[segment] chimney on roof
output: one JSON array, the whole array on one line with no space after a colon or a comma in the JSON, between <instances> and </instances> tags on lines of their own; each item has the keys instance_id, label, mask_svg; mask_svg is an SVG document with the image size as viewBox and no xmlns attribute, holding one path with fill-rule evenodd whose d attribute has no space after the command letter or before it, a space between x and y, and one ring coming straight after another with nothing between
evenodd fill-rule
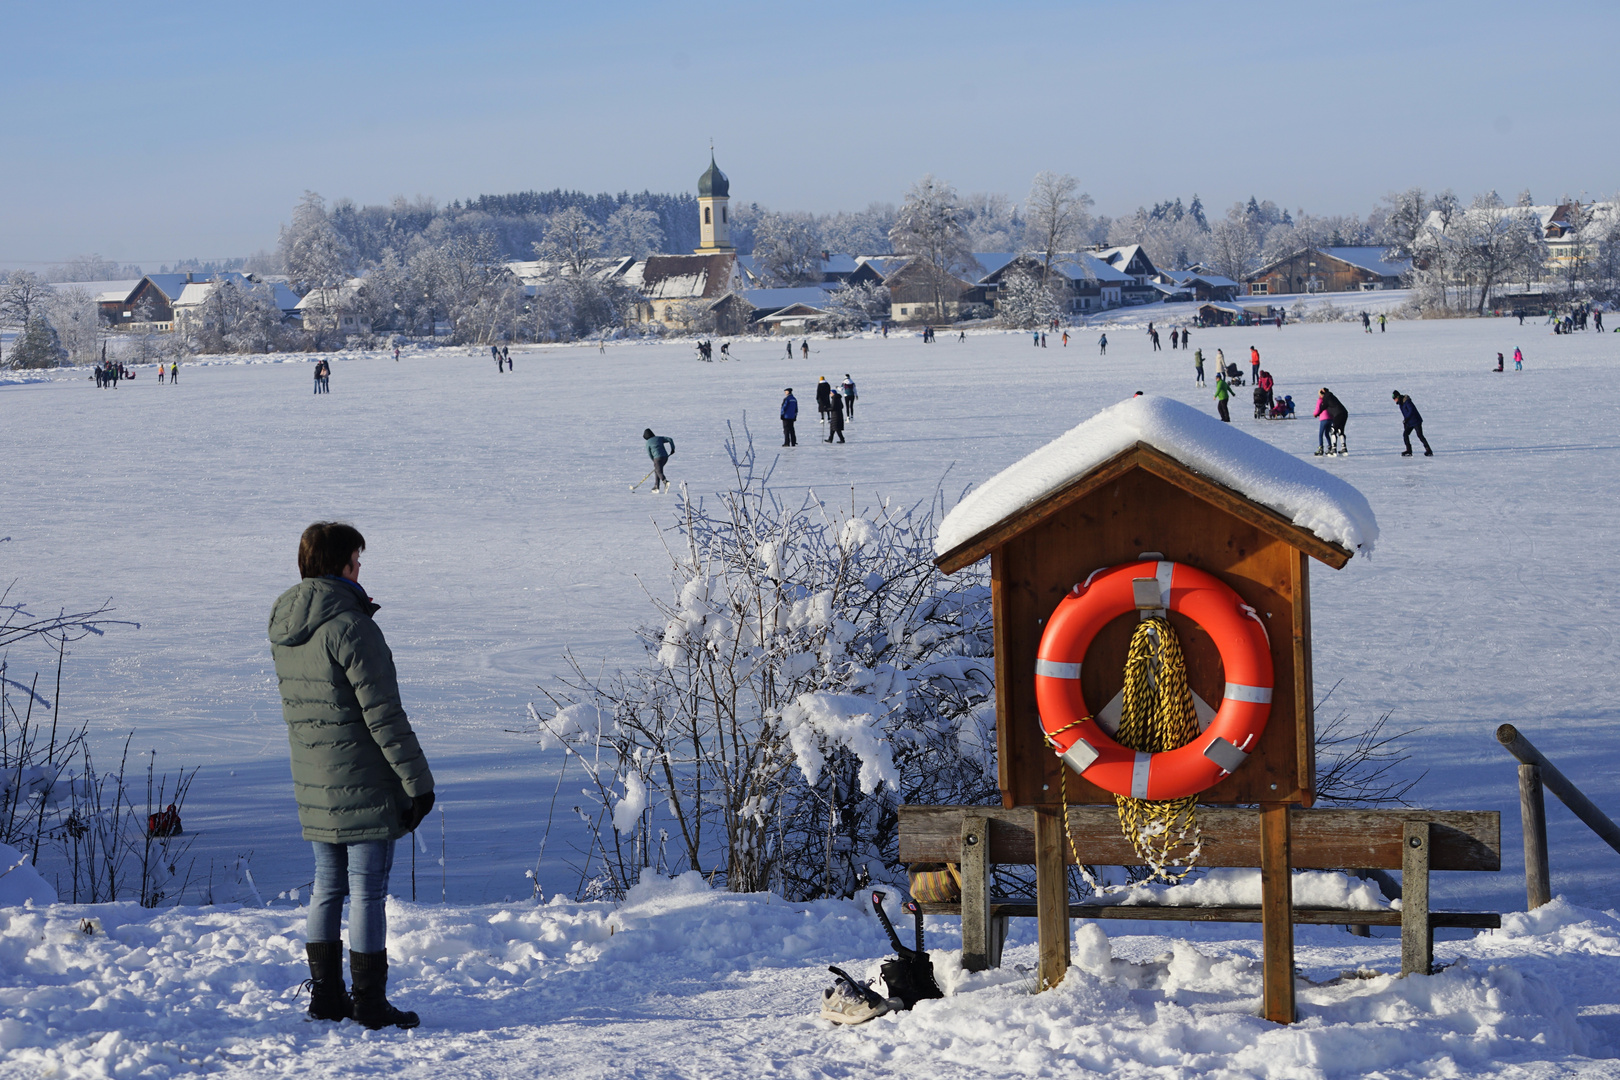
<instances>
[{"instance_id":1,"label":"chimney on roof","mask_svg":"<svg viewBox=\"0 0 1620 1080\"><path fill-rule=\"evenodd\" d=\"M193 273L188 271L186 274L186 281L188 284L193 283Z\"/></svg>"}]
</instances>

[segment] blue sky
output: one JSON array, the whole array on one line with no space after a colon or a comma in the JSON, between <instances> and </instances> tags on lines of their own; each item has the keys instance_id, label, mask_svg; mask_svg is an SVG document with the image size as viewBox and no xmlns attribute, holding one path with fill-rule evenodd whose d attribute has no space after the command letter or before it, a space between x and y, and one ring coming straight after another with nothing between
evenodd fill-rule
<instances>
[{"instance_id":1,"label":"blue sky","mask_svg":"<svg viewBox=\"0 0 1620 1080\"><path fill-rule=\"evenodd\" d=\"M1620 85L1613 57L1620 7L1570 3L1553 12L1499 3L872 3L767 4L327 3L19 4L4 6L4 164L0 166L0 267L41 264L88 252L143 263L238 255L275 244L276 228L305 189L367 203L420 194L448 200L527 189L690 190L704 167L711 136L735 197L775 208L823 211L899 200L908 184L929 171L968 191L1001 191L1021 199L1039 169L1076 174L1104 214L1198 192L1212 212L1252 194L1316 213L1364 213L1385 191L1416 185L1552 199L1565 192L1605 197L1620 188L1620 149L1607 116Z\"/></svg>"}]
</instances>

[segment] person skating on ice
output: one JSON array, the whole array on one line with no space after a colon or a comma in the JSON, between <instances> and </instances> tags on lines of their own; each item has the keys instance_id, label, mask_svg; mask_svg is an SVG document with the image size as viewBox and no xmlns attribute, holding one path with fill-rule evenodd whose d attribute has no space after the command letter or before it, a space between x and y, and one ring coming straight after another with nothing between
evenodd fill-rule
<instances>
[{"instance_id":1,"label":"person skating on ice","mask_svg":"<svg viewBox=\"0 0 1620 1080\"><path fill-rule=\"evenodd\" d=\"M847 372L839 388L843 399L846 417L852 421L857 396L856 391L856 384Z\"/></svg>"},{"instance_id":2,"label":"person skating on ice","mask_svg":"<svg viewBox=\"0 0 1620 1080\"><path fill-rule=\"evenodd\" d=\"M829 443L833 442L835 437L839 443L844 443L844 416L842 396L837 391L832 391L829 396L828 415L828 427L829 433L825 441Z\"/></svg>"},{"instance_id":3,"label":"person skating on ice","mask_svg":"<svg viewBox=\"0 0 1620 1080\"><path fill-rule=\"evenodd\" d=\"M1393 398L1403 417L1403 441L1405 448L1401 456L1413 456L1411 437L1414 433L1424 447L1424 456L1433 456L1433 451L1427 442L1422 429L1423 419L1410 397L1396 390L1392 392Z\"/></svg>"},{"instance_id":4,"label":"person skating on ice","mask_svg":"<svg viewBox=\"0 0 1620 1080\"><path fill-rule=\"evenodd\" d=\"M823 376L818 378L815 393L818 411L818 423L826 423L830 405L830 397L832 390L831 384Z\"/></svg>"},{"instance_id":5,"label":"person skating on ice","mask_svg":"<svg viewBox=\"0 0 1620 1080\"><path fill-rule=\"evenodd\" d=\"M653 463L654 481L653 492L658 493L662 484L664 492L668 490L669 483L664 473L664 467L668 459L675 451L675 444L672 438L657 435L649 428L644 430L643 437L648 454Z\"/></svg>"},{"instance_id":6,"label":"person skating on ice","mask_svg":"<svg viewBox=\"0 0 1620 1080\"><path fill-rule=\"evenodd\" d=\"M796 418L798 413L798 404L791 387L784 389L784 396L780 408L780 416L782 423L784 441L782 447L797 446L795 427Z\"/></svg>"},{"instance_id":7,"label":"person skating on ice","mask_svg":"<svg viewBox=\"0 0 1620 1080\"><path fill-rule=\"evenodd\" d=\"M1229 386L1223 375L1218 373L1215 382L1214 394L1220 421L1230 423L1228 400L1232 396Z\"/></svg>"}]
</instances>

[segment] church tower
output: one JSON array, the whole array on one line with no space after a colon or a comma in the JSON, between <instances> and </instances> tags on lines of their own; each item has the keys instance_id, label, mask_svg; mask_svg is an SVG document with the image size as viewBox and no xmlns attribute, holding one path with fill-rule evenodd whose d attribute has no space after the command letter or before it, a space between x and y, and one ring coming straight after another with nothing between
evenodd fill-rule
<instances>
[{"instance_id":1,"label":"church tower","mask_svg":"<svg viewBox=\"0 0 1620 1080\"><path fill-rule=\"evenodd\" d=\"M711 148L711 164L698 181L698 200L700 211L701 243L695 254L709 254L735 251L729 239L729 181L715 163Z\"/></svg>"}]
</instances>

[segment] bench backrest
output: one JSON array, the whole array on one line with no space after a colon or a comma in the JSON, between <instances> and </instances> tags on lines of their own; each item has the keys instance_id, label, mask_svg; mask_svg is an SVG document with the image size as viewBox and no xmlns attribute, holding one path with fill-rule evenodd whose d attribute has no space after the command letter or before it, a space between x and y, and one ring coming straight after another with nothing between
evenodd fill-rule
<instances>
[{"instance_id":1,"label":"bench backrest","mask_svg":"<svg viewBox=\"0 0 1620 1080\"><path fill-rule=\"evenodd\" d=\"M1403 865L1403 826L1410 821L1431 822L1430 870L1493 871L1501 869L1500 814L1494 811L1449 811L1357 809L1295 809L1290 812L1291 864L1295 869L1401 869ZM990 819L990 862L1031 865L1035 862L1034 809L1029 807L900 806L899 811L899 858L902 863L961 862L962 817L969 814ZM1197 864L1207 867L1258 867L1260 863L1259 815L1256 810L1199 806L1197 815L1204 842ZM1075 844L1085 862L1096 865L1135 865L1141 861L1122 834L1116 809L1108 806L1070 806L1069 819Z\"/></svg>"}]
</instances>

